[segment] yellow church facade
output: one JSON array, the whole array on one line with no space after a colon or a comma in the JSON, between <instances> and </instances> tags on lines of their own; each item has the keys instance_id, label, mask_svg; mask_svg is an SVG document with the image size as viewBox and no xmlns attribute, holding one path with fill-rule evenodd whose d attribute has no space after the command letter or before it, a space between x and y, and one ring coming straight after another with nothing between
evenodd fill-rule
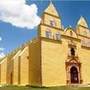
<instances>
[{"instance_id":1,"label":"yellow church facade","mask_svg":"<svg viewBox=\"0 0 90 90\"><path fill-rule=\"evenodd\" d=\"M23 85L38 86L42 87L44 86L46 87L57 86L77 84L86 84L86 85L90 84L90 61L89 63L90 55L90 32L86 21L82 16L80 19L77 23L76 28L74 29L70 27L70 26L65 29L63 27L61 22L61 18L52 3L50 3L48 7L45 10L41 18L42 18L40 25L38 27L38 33L37 37L23 45L23 46L17 49L2 59L0 63L0 84L3 85Z\"/></svg>"}]
</instances>

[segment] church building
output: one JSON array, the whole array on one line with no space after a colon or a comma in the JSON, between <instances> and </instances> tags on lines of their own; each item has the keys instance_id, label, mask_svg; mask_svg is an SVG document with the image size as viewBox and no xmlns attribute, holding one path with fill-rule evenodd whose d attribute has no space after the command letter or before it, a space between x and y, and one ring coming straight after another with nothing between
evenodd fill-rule
<instances>
[{"instance_id":1,"label":"church building","mask_svg":"<svg viewBox=\"0 0 90 90\"><path fill-rule=\"evenodd\" d=\"M48 87L57 86L77 84L80 85L86 85L90 84L90 39L90 31L87 23L84 17L80 17L80 18L77 23L76 28L74 28L74 29L70 26L64 29L62 23L61 18L58 13L55 7L52 3L50 3L43 13L41 17L41 22L39 26L38 27L38 33L37 37L29 41L20 47L4 57L0 62L0 85L24 85L24 86L28 85L33 86Z\"/></svg>"}]
</instances>

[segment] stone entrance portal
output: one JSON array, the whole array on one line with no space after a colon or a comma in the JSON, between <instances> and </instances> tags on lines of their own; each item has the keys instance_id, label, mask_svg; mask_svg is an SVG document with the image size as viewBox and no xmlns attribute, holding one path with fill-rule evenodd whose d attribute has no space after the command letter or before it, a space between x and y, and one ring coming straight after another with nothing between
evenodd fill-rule
<instances>
[{"instance_id":1,"label":"stone entrance portal","mask_svg":"<svg viewBox=\"0 0 90 90\"><path fill-rule=\"evenodd\" d=\"M78 60L72 59L68 61L66 61L65 65L66 63L66 74L67 82L66 80L67 84L81 84L82 83L81 74L81 64Z\"/></svg>"}]
</instances>

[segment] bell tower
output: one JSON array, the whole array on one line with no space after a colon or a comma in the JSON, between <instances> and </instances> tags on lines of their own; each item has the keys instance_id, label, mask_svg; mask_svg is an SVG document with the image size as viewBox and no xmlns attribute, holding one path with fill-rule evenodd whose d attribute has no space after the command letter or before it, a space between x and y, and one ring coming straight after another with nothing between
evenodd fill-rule
<instances>
[{"instance_id":1,"label":"bell tower","mask_svg":"<svg viewBox=\"0 0 90 90\"><path fill-rule=\"evenodd\" d=\"M60 37L60 32L62 31L61 27L62 29L61 25L62 27L61 22L61 18L60 18L58 13L52 2L50 2L50 3L46 9L45 10L41 18L41 22L39 26L38 35L40 37L54 39L59 39ZM57 35L56 36L56 34L57 34Z\"/></svg>"},{"instance_id":2,"label":"bell tower","mask_svg":"<svg viewBox=\"0 0 90 90\"><path fill-rule=\"evenodd\" d=\"M59 54L61 53L62 42L61 37L62 32L64 32L64 30L62 30L61 23L61 18L60 18L58 13L52 2L50 2L50 3L43 13L42 17L41 18L41 22L39 26L38 32L38 36L40 41L40 55L41 61L40 59L41 63L41 69L42 73L41 71L42 76L41 74L42 78L41 76L42 82L42 86L48 86L55 85L59 85L59 81L60 82L64 81L60 79L62 79L61 76L59 80L58 77L59 75L60 77L61 73L60 71L57 75L55 75L51 73L55 73L59 71L54 68L55 66L56 65L56 66L59 70L61 65L62 61L60 60L61 56L62 55L57 55ZM57 51L57 54L56 53L55 51ZM56 61L56 64L55 63L54 61ZM60 65L57 65L59 63ZM61 71L64 72L64 70ZM56 83L53 83L54 82Z\"/></svg>"},{"instance_id":3,"label":"bell tower","mask_svg":"<svg viewBox=\"0 0 90 90\"><path fill-rule=\"evenodd\" d=\"M85 18L81 16L77 24L76 32L78 35L79 39L81 39L81 44L83 48L83 46L86 47L90 47L90 32L87 22Z\"/></svg>"},{"instance_id":4,"label":"bell tower","mask_svg":"<svg viewBox=\"0 0 90 90\"><path fill-rule=\"evenodd\" d=\"M90 37L90 33L89 28L87 22L85 18L81 16L77 23L77 27L76 31L78 35L88 37Z\"/></svg>"}]
</instances>

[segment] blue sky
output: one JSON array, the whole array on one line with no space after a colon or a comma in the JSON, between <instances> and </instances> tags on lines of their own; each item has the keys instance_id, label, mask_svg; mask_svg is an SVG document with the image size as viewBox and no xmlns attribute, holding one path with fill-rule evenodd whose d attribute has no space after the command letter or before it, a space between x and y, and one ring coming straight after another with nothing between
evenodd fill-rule
<instances>
[{"instance_id":1,"label":"blue sky","mask_svg":"<svg viewBox=\"0 0 90 90\"><path fill-rule=\"evenodd\" d=\"M52 1L56 8L61 18L62 22L62 25L63 23L64 27L68 27L66 26L71 25L74 29L75 27L77 22L80 17L80 16L84 16L88 23L90 23L90 1L70 1L56 0L52 0ZM2 41L0 41L0 47L3 47L4 49L3 53L4 52L6 54L8 53L17 47L18 47L22 44L29 40L30 40L37 35L37 27L36 27L33 29L22 28L14 26L11 25L11 24L3 22L4 21L0 21L0 36L2 37ZM48 1L44 0L45 1L41 0L27 0L27 4L29 5L33 4L33 3L37 5L38 9L38 15L41 16L43 12L48 5L50 1L46 0Z\"/></svg>"}]
</instances>

